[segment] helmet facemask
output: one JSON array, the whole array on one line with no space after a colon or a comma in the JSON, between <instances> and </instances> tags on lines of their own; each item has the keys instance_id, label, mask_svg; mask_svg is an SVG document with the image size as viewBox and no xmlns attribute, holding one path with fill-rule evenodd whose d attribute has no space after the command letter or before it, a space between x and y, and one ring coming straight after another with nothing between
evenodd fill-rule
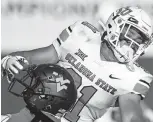
<instances>
[{"instance_id":1,"label":"helmet facemask","mask_svg":"<svg viewBox=\"0 0 153 122\"><path fill-rule=\"evenodd\" d=\"M129 62L133 62L143 53L150 43L149 38L140 30L134 26L130 24L126 24L128 23L124 24L120 34L119 35L118 41L112 41L114 48L114 52L115 56L117 57L119 61L122 62L128 63ZM134 35L138 35L139 37L134 36ZM119 55L117 54L115 53L119 53ZM131 35L134 34L133 36ZM116 56L121 56L119 57Z\"/></svg>"}]
</instances>

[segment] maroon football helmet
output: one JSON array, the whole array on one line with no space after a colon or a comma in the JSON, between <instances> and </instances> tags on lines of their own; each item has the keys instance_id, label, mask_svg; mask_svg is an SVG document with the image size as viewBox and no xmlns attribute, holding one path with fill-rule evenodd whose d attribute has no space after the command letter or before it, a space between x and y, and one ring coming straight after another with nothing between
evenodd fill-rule
<instances>
[{"instance_id":1,"label":"maroon football helmet","mask_svg":"<svg viewBox=\"0 0 153 122\"><path fill-rule=\"evenodd\" d=\"M68 72L66 69L57 65L47 64L37 65L39 66L34 65L22 71L24 73L20 73L19 75L14 77L11 81L12 81L9 87L9 92L17 96L23 97L25 102L30 110L35 110L48 112L54 115L58 112L59 108L60 109L68 110L75 102L77 98L77 91L72 77ZM14 92L13 88L18 82L23 88L20 93ZM16 87L15 90L17 90Z\"/></svg>"}]
</instances>

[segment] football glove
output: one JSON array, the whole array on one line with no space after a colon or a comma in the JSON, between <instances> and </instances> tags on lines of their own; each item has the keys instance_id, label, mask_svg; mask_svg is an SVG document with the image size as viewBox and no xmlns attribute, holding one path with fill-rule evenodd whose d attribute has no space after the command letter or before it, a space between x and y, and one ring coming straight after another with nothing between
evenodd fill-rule
<instances>
[{"instance_id":1,"label":"football glove","mask_svg":"<svg viewBox=\"0 0 153 122\"><path fill-rule=\"evenodd\" d=\"M7 75L7 78L9 78L8 81L9 82L11 81L9 79L12 77L14 77L14 75L19 73L20 70L23 70L25 64L28 65L29 63L28 62L24 57L20 56L15 56L7 55L9 56L5 56L2 60L1 62L2 70L2 77L6 75Z\"/></svg>"}]
</instances>

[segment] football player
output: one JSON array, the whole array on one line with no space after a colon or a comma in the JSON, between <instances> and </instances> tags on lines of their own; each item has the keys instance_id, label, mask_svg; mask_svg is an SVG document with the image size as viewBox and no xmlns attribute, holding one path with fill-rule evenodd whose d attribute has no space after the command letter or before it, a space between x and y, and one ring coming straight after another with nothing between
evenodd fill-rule
<instances>
[{"instance_id":1,"label":"football player","mask_svg":"<svg viewBox=\"0 0 153 122\"><path fill-rule=\"evenodd\" d=\"M118 104L121 112L122 122L131 122L136 121L141 122L145 122L145 121L142 115L142 111L139 103L141 99L143 99L148 91L153 78L153 76L142 68L136 64L136 60L142 55L151 44L153 42L152 37L152 28L151 21L148 15L142 9L135 7L126 7L118 10L113 13L109 18L107 22L105 27L106 29L104 33L99 32L94 26L89 23L85 21L79 21L70 26L62 31L58 38L54 40L52 44L46 47L41 48L28 51L24 51L16 52L10 54L2 59L2 66L6 74L17 74L25 67L18 61L21 60L27 64L37 64L46 63L57 64L66 69L72 76L75 82L77 89L77 96L78 98L75 104L71 110L63 115L61 119L62 122L92 122L103 116L108 109L110 107L114 106Z\"/></svg>"}]
</instances>

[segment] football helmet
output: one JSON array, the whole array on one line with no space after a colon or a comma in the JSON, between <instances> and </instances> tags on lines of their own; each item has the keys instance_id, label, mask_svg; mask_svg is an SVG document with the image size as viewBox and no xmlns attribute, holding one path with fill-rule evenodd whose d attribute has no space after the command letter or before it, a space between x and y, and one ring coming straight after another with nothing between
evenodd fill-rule
<instances>
[{"instance_id":1,"label":"football helmet","mask_svg":"<svg viewBox=\"0 0 153 122\"><path fill-rule=\"evenodd\" d=\"M33 65L23 70L21 74L15 75L12 79L8 89L13 94L17 96L22 97L27 105L28 109L29 107L31 111L42 111L50 113L54 115L58 113L59 109L63 109L67 111L75 102L77 98L77 91L72 77L68 72L66 69L57 65L47 64L42 64L37 66ZM21 87L16 88L14 87L18 84L22 85L21 86ZM19 88L23 87L20 93L17 89L21 89Z\"/></svg>"},{"instance_id":2,"label":"football helmet","mask_svg":"<svg viewBox=\"0 0 153 122\"><path fill-rule=\"evenodd\" d=\"M106 36L106 40L110 46L113 51L116 58L117 58L119 62L131 64L137 60L146 50L152 43L153 41L152 27L151 20L145 11L137 7L124 7L126 8L121 8L112 13L108 20L106 24L106 30L107 34Z\"/></svg>"}]
</instances>

